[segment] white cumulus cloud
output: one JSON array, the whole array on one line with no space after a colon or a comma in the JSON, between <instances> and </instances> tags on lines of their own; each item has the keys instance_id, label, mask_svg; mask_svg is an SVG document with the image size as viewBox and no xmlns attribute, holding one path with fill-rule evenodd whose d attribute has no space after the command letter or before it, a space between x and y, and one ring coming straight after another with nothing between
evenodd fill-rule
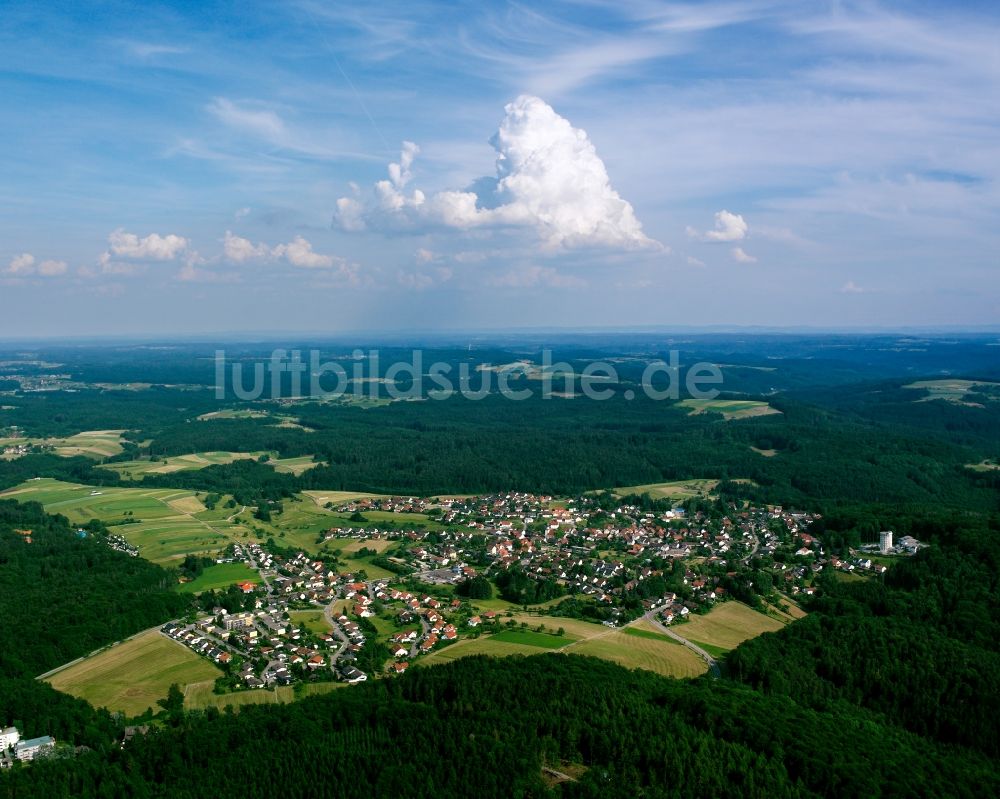
<instances>
[{"instance_id":1,"label":"white cumulus cloud","mask_svg":"<svg viewBox=\"0 0 1000 799\"><path fill-rule=\"evenodd\" d=\"M61 260L44 260L40 262L30 253L20 253L12 258L5 269L0 270L0 274L16 278L22 278L35 276L48 277L57 277L68 273L68 264Z\"/></svg>"},{"instance_id":2,"label":"white cumulus cloud","mask_svg":"<svg viewBox=\"0 0 1000 799\"><path fill-rule=\"evenodd\" d=\"M575 128L541 99L524 94L505 107L506 114L491 142L496 152L496 177L476 181L476 191L443 191L428 195L419 189L406 190L412 178L411 167L419 149L414 143L405 141L399 163L389 164L389 179L376 183L373 197L363 200L351 196L338 199L335 221L343 230L354 231L386 224L408 226L427 223L463 230L480 227L530 227L549 248L600 247L631 249L661 246L645 235L631 205L614 190L604 164L584 130Z\"/></svg>"},{"instance_id":3,"label":"white cumulus cloud","mask_svg":"<svg viewBox=\"0 0 1000 799\"><path fill-rule=\"evenodd\" d=\"M341 257L319 253L314 250L312 243L300 235L295 237L291 242L279 244L273 247L263 242L254 243L227 230L223 242L223 255L227 261L240 264L252 261L283 261L294 267L305 269L326 270L334 270L345 282L355 285L360 283L359 266Z\"/></svg>"},{"instance_id":4,"label":"white cumulus cloud","mask_svg":"<svg viewBox=\"0 0 1000 799\"><path fill-rule=\"evenodd\" d=\"M283 258L291 265L302 268L312 269L332 267L337 259L332 256L318 253L313 250L310 242L301 236L296 236L289 244L280 244L272 250L275 258Z\"/></svg>"},{"instance_id":5,"label":"white cumulus cloud","mask_svg":"<svg viewBox=\"0 0 1000 799\"><path fill-rule=\"evenodd\" d=\"M756 263L758 259L744 251L741 247L734 247L731 251L732 258L740 263Z\"/></svg>"},{"instance_id":6,"label":"white cumulus cloud","mask_svg":"<svg viewBox=\"0 0 1000 799\"><path fill-rule=\"evenodd\" d=\"M113 256L141 260L170 261L176 258L187 250L189 243L186 238L173 234L168 234L164 236L154 233L142 237L119 228L111 233L108 238L109 246L108 254Z\"/></svg>"},{"instance_id":7,"label":"white cumulus cloud","mask_svg":"<svg viewBox=\"0 0 1000 799\"><path fill-rule=\"evenodd\" d=\"M14 276L25 276L32 275L34 271L35 257L29 253L22 253L13 257L4 271L6 274Z\"/></svg>"},{"instance_id":8,"label":"white cumulus cloud","mask_svg":"<svg viewBox=\"0 0 1000 799\"><path fill-rule=\"evenodd\" d=\"M270 256L272 250L262 243L254 244L249 240L234 234L230 231L226 231L223 241L223 249L226 260L236 263L241 263L251 260L266 258Z\"/></svg>"},{"instance_id":9,"label":"white cumulus cloud","mask_svg":"<svg viewBox=\"0 0 1000 799\"><path fill-rule=\"evenodd\" d=\"M746 237L750 227L741 215L732 213L727 210L721 210L715 214L715 229L701 232L689 226L687 232L689 236L709 242L730 242L742 240Z\"/></svg>"}]
</instances>

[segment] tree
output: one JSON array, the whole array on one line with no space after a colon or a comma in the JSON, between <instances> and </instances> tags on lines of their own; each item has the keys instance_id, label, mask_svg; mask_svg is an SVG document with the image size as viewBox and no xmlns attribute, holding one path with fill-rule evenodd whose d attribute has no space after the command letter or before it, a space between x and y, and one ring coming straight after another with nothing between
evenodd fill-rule
<instances>
[{"instance_id":1,"label":"tree","mask_svg":"<svg viewBox=\"0 0 1000 799\"><path fill-rule=\"evenodd\" d=\"M162 707L171 723L176 725L183 715L184 694L176 683L172 683L165 698L158 700L156 703Z\"/></svg>"},{"instance_id":2,"label":"tree","mask_svg":"<svg viewBox=\"0 0 1000 799\"><path fill-rule=\"evenodd\" d=\"M488 579L480 574L475 577L464 581L455 588L458 595L467 597L471 599L491 599L493 594L492 585Z\"/></svg>"}]
</instances>

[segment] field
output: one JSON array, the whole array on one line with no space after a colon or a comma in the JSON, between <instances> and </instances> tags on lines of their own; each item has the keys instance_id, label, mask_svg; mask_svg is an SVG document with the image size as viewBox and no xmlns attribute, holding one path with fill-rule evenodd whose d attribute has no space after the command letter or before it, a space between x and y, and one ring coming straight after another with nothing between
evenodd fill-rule
<instances>
[{"instance_id":1,"label":"field","mask_svg":"<svg viewBox=\"0 0 1000 799\"><path fill-rule=\"evenodd\" d=\"M514 616L516 622L528 622L530 629L512 628L491 636L463 640L433 653L417 662L424 665L434 665L473 655L501 657L511 655L534 655L550 651L591 656L613 661L629 668L641 668L677 678L698 676L707 670L704 661L688 649L655 630L643 620L625 629L615 629L575 619L519 613ZM542 623L548 632L539 633L534 630ZM561 636L552 635L560 627L565 633Z\"/></svg>"},{"instance_id":2,"label":"field","mask_svg":"<svg viewBox=\"0 0 1000 799\"><path fill-rule=\"evenodd\" d=\"M72 484L50 479L38 479L29 481L0 494L4 498L40 502L48 512L63 514L73 523L82 524L95 518L111 526L113 532L121 535L138 548L143 557L161 564L178 560L188 553L213 553L227 546L233 536L245 531L225 521L207 521L201 517L210 515L193 491L165 489L101 488Z\"/></svg>"},{"instance_id":3,"label":"field","mask_svg":"<svg viewBox=\"0 0 1000 799\"><path fill-rule=\"evenodd\" d=\"M140 480L148 474L158 475L171 474L178 472L198 470L215 465L227 465L238 460L258 459L267 454L269 458L268 464L278 472L292 474L297 476L317 465L311 456L305 456L281 459L273 453L257 452L246 453L227 451L213 451L174 456L153 460L139 460L109 464L105 467L116 472L122 477L129 480Z\"/></svg>"},{"instance_id":4,"label":"field","mask_svg":"<svg viewBox=\"0 0 1000 799\"><path fill-rule=\"evenodd\" d=\"M190 582L181 584L179 590L189 593L199 593L203 591L215 589L224 589L234 584L244 582L260 583L259 574L241 562L218 564L207 567L198 577Z\"/></svg>"},{"instance_id":5,"label":"field","mask_svg":"<svg viewBox=\"0 0 1000 799\"><path fill-rule=\"evenodd\" d=\"M689 415L711 412L721 414L726 421L736 419L776 414L782 413L780 411L770 406L767 402L747 400L725 400L721 399L705 400L688 399L678 402L678 406L689 410Z\"/></svg>"},{"instance_id":6,"label":"field","mask_svg":"<svg viewBox=\"0 0 1000 799\"><path fill-rule=\"evenodd\" d=\"M676 627L677 634L698 644L713 654L718 654L735 648L744 641L766 632L778 630L785 626L782 622L758 612L738 602L733 601L724 603L712 609L708 614L702 615L691 614L688 621Z\"/></svg>"},{"instance_id":7,"label":"field","mask_svg":"<svg viewBox=\"0 0 1000 799\"><path fill-rule=\"evenodd\" d=\"M0 445L25 444L42 446L51 448L55 454L65 457L82 455L101 460L111 456L117 455L122 452L121 437L122 430L100 430L82 432L73 436L65 438L29 438L3 439Z\"/></svg>"},{"instance_id":8,"label":"field","mask_svg":"<svg viewBox=\"0 0 1000 799\"><path fill-rule=\"evenodd\" d=\"M485 655L493 657L502 657L514 655L534 655L553 650L541 648L532 645L498 641L494 641L489 635L474 639L465 639L438 650L416 662L417 665L425 666L438 665L464 657L475 655Z\"/></svg>"},{"instance_id":9,"label":"field","mask_svg":"<svg viewBox=\"0 0 1000 799\"><path fill-rule=\"evenodd\" d=\"M977 406L977 403L966 402L966 395L974 391L977 386L982 386L992 388L1000 387L1000 383L993 382L956 379L941 379L918 381L904 386L904 388L915 389L923 389L928 391L928 395L915 401L927 401L940 399L962 405Z\"/></svg>"},{"instance_id":10,"label":"field","mask_svg":"<svg viewBox=\"0 0 1000 799\"><path fill-rule=\"evenodd\" d=\"M82 524L94 519L102 521L140 550L141 556L161 564L175 563L187 554L213 554L225 548L230 542L247 538L255 528L263 537L272 536L284 546L296 547L313 554L318 551L317 535L331 527L351 525L348 516L331 513L304 494L283 503L284 513L273 515L271 524L254 519L250 508L228 509L221 503L212 511L207 510L198 493L187 490L108 487L100 488L46 479L28 481L0 495L18 500L39 502L50 512L63 514L73 523ZM362 559L347 557L347 569L365 569L372 578L389 577L393 574ZM381 521L383 517L401 522L424 517L413 514L370 513L373 522ZM327 549L341 548L338 542L329 542Z\"/></svg>"},{"instance_id":11,"label":"field","mask_svg":"<svg viewBox=\"0 0 1000 799\"><path fill-rule=\"evenodd\" d=\"M197 470L216 465L226 465L238 460L255 459L264 453L210 452L197 453L152 460L129 461L109 464L104 468L116 471L121 477L131 480L141 480L146 474L171 474L176 472Z\"/></svg>"},{"instance_id":12,"label":"field","mask_svg":"<svg viewBox=\"0 0 1000 799\"><path fill-rule=\"evenodd\" d=\"M222 673L208 661L176 642L153 630L87 658L52 676L47 681L56 689L83 699L98 707L103 707L132 716L140 714L150 707L157 711L156 700L166 697L170 685L176 683L183 688L191 683L210 682Z\"/></svg>"},{"instance_id":13,"label":"field","mask_svg":"<svg viewBox=\"0 0 1000 799\"><path fill-rule=\"evenodd\" d=\"M614 493L620 496L645 494L654 499L676 499L680 500L707 496L718 484L718 480L704 479L700 479L631 486L615 488Z\"/></svg>"},{"instance_id":14,"label":"field","mask_svg":"<svg viewBox=\"0 0 1000 799\"><path fill-rule=\"evenodd\" d=\"M323 507L328 503L338 504L345 503L358 499L373 498L385 495L379 495L359 492L343 491L304 491L303 495L313 500L318 507Z\"/></svg>"},{"instance_id":15,"label":"field","mask_svg":"<svg viewBox=\"0 0 1000 799\"><path fill-rule=\"evenodd\" d=\"M705 661L686 647L665 637L658 638L656 632L626 628L626 630L615 630L574 645L564 650L568 653L591 656L613 661L627 668L639 668L676 678L698 677L708 669ZM648 637L644 632L649 632L652 637Z\"/></svg>"},{"instance_id":16,"label":"field","mask_svg":"<svg viewBox=\"0 0 1000 799\"><path fill-rule=\"evenodd\" d=\"M312 456L302 456L282 459L273 457L268 463L279 473L286 473L298 476L307 471L317 466L318 462L314 460Z\"/></svg>"},{"instance_id":17,"label":"field","mask_svg":"<svg viewBox=\"0 0 1000 799\"><path fill-rule=\"evenodd\" d=\"M526 630L511 629L503 631L492 636L492 640L496 642L509 643L532 646L548 649L560 649L575 640L564 636L553 635L548 633L542 633Z\"/></svg>"}]
</instances>

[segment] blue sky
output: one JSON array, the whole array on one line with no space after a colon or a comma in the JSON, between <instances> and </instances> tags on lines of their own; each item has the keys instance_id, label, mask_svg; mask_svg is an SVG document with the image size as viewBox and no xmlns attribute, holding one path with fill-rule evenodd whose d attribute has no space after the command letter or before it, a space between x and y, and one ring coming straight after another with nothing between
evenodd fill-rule
<instances>
[{"instance_id":1,"label":"blue sky","mask_svg":"<svg viewBox=\"0 0 1000 799\"><path fill-rule=\"evenodd\" d=\"M693 3L587 0L543 4L387 2L372 5L310 0L175 3L8 2L0 26L0 336L203 333L246 330L452 329L600 325L986 325L1000 321L1000 14L993 3L782 2L769 0Z\"/></svg>"}]
</instances>

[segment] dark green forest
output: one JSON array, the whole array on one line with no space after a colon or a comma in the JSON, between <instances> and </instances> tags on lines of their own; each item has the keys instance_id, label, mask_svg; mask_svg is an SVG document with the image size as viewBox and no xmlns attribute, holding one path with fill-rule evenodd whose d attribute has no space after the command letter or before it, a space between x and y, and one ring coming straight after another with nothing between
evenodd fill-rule
<instances>
[{"instance_id":1,"label":"dark green forest","mask_svg":"<svg viewBox=\"0 0 1000 799\"><path fill-rule=\"evenodd\" d=\"M725 422L716 413L691 416L667 402L615 399L606 402L535 399L517 403L495 397L476 402L458 398L442 402L402 403L375 408L309 404L294 407L303 429L280 427L276 418L191 420L200 408L169 411L174 419L161 427L141 418L142 404L121 406L140 415L119 417L118 425L130 427L129 439L149 446L131 446L118 460L216 450L273 451L284 457L311 455L321 464L296 478L278 473L265 464L245 462L164 476L146 476L146 484L227 493L238 491L252 502L281 499L302 488L422 494L487 492L517 489L559 494L692 478L751 481L729 486L732 492L760 502L775 502L827 510L850 503L923 504L989 511L997 507L1000 471L975 472L966 466L1000 455L1000 401L986 408L964 408L944 402L908 402L882 418L868 418L859 410L835 410L778 397L768 399L783 414ZM49 476L101 485L118 483L117 475L84 458L69 460L40 455L0 464L0 484L11 485L33 476ZM110 400L105 395L82 393L58 409L59 425L66 433L94 428L92 408ZM957 431L953 416L973 420ZM778 451L777 457L764 457L753 449Z\"/></svg>"},{"instance_id":2,"label":"dark green forest","mask_svg":"<svg viewBox=\"0 0 1000 799\"><path fill-rule=\"evenodd\" d=\"M725 797L821 796L979 796L1000 790L1000 780L990 760L977 752L940 745L879 721L874 715L845 708L819 713L779 696L764 696L730 683L672 681L587 658L543 654L532 658L469 658L443 667L414 670L406 676L280 707L249 707L236 714L186 714L150 736L133 740L122 751L61 762L43 762L1 778L0 789L9 797L126 795L140 797L277 796L395 796L418 797L518 796L607 797L711 795ZM545 766L578 774L577 780L548 788L541 769Z\"/></svg>"},{"instance_id":3,"label":"dark green forest","mask_svg":"<svg viewBox=\"0 0 1000 799\"><path fill-rule=\"evenodd\" d=\"M191 600L168 589L176 579L154 564L116 552L97 539L103 531L90 525L84 539L62 517L45 514L38 504L0 501L0 726L16 725L25 737L45 735L101 751L110 749L121 732L121 722L83 701L56 691L34 676L183 613ZM31 531L31 544L16 530Z\"/></svg>"},{"instance_id":4,"label":"dark green forest","mask_svg":"<svg viewBox=\"0 0 1000 799\"><path fill-rule=\"evenodd\" d=\"M37 503L19 504L11 500L0 501L0 645L0 670L6 676L33 676L182 613L191 600L169 589L177 579L155 564L116 552L94 537L94 528L82 539L63 517L47 515ZM31 530L30 545L15 530Z\"/></svg>"}]
</instances>

